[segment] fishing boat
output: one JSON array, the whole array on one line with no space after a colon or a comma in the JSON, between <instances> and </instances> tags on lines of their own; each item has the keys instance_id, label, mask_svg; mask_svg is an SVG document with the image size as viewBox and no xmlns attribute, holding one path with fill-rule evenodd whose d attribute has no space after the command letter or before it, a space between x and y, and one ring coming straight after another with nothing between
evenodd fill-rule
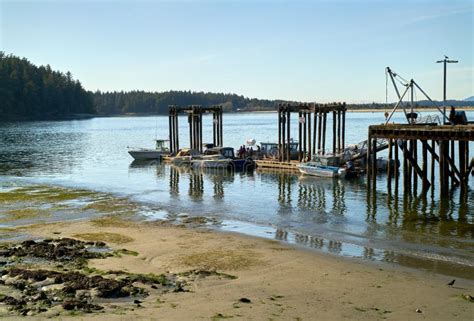
<instances>
[{"instance_id":1,"label":"fishing boat","mask_svg":"<svg viewBox=\"0 0 474 321\"><path fill-rule=\"evenodd\" d=\"M321 165L315 162L309 162L301 164L297 166L300 172L307 175L322 177L337 178L335 177L343 178L346 172L344 168L337 167L335 166L331 166Z\"/></svg>"},{"instance_id":2,"label":"fishing boat","mask_svg":"<svg viewBox=\"0 0 474 321\"><path fill-rule=\"evenodd\" d=\"M160 160L162 156L170 154L169 153L169 149L166 145L166 140L161 140L157 139L156 141L155 139L155 149L148 149L144 148L134 149L130 149L128 152L134 159L139 161L146 160Z\"/></svg>"}]
</instances>

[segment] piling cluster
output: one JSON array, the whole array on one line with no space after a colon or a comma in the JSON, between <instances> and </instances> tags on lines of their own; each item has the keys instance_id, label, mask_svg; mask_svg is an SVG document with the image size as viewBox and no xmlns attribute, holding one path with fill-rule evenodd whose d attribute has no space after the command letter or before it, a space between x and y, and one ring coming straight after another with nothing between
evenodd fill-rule
<instances>
[{"instance_id":1,"label":"piling cluster","mask_svg":"<svg viewBox=\"0 0 474 321\"><path fill-rule=\"evenodd\" d=\"M368 153L367 169L368 183L375 187L377 168L376 164L379 140L388 140L388 155L387 182L390 190L393 178L395 182L395 188L398 188L399 173L398 169L399 157L403 166L403 179L404 189L417 191L418 183L421 182L422 191L425 192L435 187L436 171L438 171L439 186L441 194L447 192L450 186L459 186L463 189L467 188L469 176L474 164L470 164L469 157L469 142L474 140L474 125L444 125L440 126L432 125L396 124L370 126L368 136ZM421 152L421 165L420 162L420 150Z\"/></svg>"},{"instance_id":2,"label":"piling cluster","mask_svg":"<svg viewBox=\"0 0 474 321\"><path fill-rule=\"evenodd\" d=\"M291 134L291 113L298 113L298 161L304 161L311 160L312 156L318 154L325 154L326 146L326 140L327 122L328 114L332 113L332 123L333 139L332 150L333 154L339 153L344 149L345 141L345 127L346 107L346 103L335 103L325 104L305 103L289 104L285 103L278 106L278 141L279 151L278 160L281 162L290 162L292 158L291 155L291 145L292 141ZM311 122L313 124L313 131Z\"/></svg>"},{"instance_id":3,"label":"piling cluster","mask_svg":"<svg viewBox=\"0 0 474 321\"><path fill-rule=\"evenodd\" d=\"M170 153L175 154L179 149L179 130L178 118L179 114L187 114L189 127L190 148L202 152L203 150L203 145L202 124L203 114L207 113L211 113L213 117L213 146L223 146L223 110L221 105L219 105L208 107L203 107L199 105L191 105L186 107L182 107L174 105L170 105L169 108L169 126L170 148Z\"/></svg>"}]
</instances>

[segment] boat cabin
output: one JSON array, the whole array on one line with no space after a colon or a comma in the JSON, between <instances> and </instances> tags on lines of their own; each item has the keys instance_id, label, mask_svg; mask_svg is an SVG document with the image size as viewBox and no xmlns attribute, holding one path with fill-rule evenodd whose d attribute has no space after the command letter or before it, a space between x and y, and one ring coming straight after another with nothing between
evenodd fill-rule
<instances>
[{"instance_id":1,"label":"boat cabin","mask_svg":"<svg viewBox=\"0 0 474 321\"><path fill-rule=\"evenodd\" d=\"M234 149L231 147L212 147L214 148L209 148L205 150L203 154L206 155L221 155L226 158L234 159L235 157Z\"/></svg>"},{"instance_id":2,"label":"boat cabin","mask_svg":"<svg viewBox=\"0 0 474 321\"><path fill-rule=\"evenodd\" d=\"M278 155L278 143L268 142L262 142L260 143L261 149L261 153L265 156L270 157L274 157ZM296 158L298 154L298 142L292 141L290 142L290 146L291 158L296 160L295 156Z\"/></svg>"},{"instance_id":3,"label":"boat cabin","mask_svg":"<svg viewBox=\"0 0 474 321\"><path fill-rule=\"evenodd\" d=\"M156 150L169 152L169 147L168 149L167 142L169 140L157 139L156 138L155 143Z\"/></svg>"}]
</instances>

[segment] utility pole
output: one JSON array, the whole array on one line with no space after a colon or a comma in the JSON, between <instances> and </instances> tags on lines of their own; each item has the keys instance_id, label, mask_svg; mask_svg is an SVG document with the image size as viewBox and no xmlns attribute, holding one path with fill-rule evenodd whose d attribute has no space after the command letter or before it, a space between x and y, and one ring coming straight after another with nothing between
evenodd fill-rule
<instances>
[{"instance_id":1,"label":"utility pole","mask_svg":"<svg viewBox=\"0 0 474 321\"><path fill-rule=\"evenodd\" d=\"M458 61L456 60L450 60L448 59L450 58L445 55L443 60L440 60L435 63L443 63L444 65L444 77L443 96L443 100L445 103L443 107L444 114L446 114L446 83L447 67L447 63L458 63Z\"/></svg>"}]
</instances>

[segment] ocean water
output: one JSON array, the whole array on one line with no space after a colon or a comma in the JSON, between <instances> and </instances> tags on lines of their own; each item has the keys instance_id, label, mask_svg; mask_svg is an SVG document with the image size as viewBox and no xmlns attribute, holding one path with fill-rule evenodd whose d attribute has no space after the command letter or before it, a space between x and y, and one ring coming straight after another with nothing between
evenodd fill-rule
<instances>
[{"instance_id":1,"label":"ocean water","mask_svg":"<svg viewBox=\"0 0 474 321\"><path fill-rule=\"evenodd\" d=\"M403 193L402 182L397 193L387 191L386 175L378 175L376 193L368 193L365 177L349 180L317 179L293 173L258 170L252 173L232 173L224 171L199 171L152 162L136 164L126 151L128 147L153 147L153 138L168 138L168 118L164 116L152 117L116 117L71 121L12 122L0 123L0 185L15 182L26 184L46 184L88 189L115 194L149 206L160 214L145 219L160 219L182 215L211 217L219 223L214 228L243 233L290 242L332 254L391 263L470 278L474 277L474 198L472 178L466 195L455 189L446 197L440 198L438 189L426 196ZM261 141L277 141L277 113L240 113L224 115L224 145L237 148L251 138ZM346 123L346 145L367 139L368 125L383 123L383 112L348 113ZM186 117L180 117L180 147L188 146ZM204 116L204 141L212 141L212 118ZM297 137L297 119L293 119L293 137ZM393 120L403 121L400 114L396 114ZM328 143L333 138L328 127Z\"/></svg>"}]
</instances>

